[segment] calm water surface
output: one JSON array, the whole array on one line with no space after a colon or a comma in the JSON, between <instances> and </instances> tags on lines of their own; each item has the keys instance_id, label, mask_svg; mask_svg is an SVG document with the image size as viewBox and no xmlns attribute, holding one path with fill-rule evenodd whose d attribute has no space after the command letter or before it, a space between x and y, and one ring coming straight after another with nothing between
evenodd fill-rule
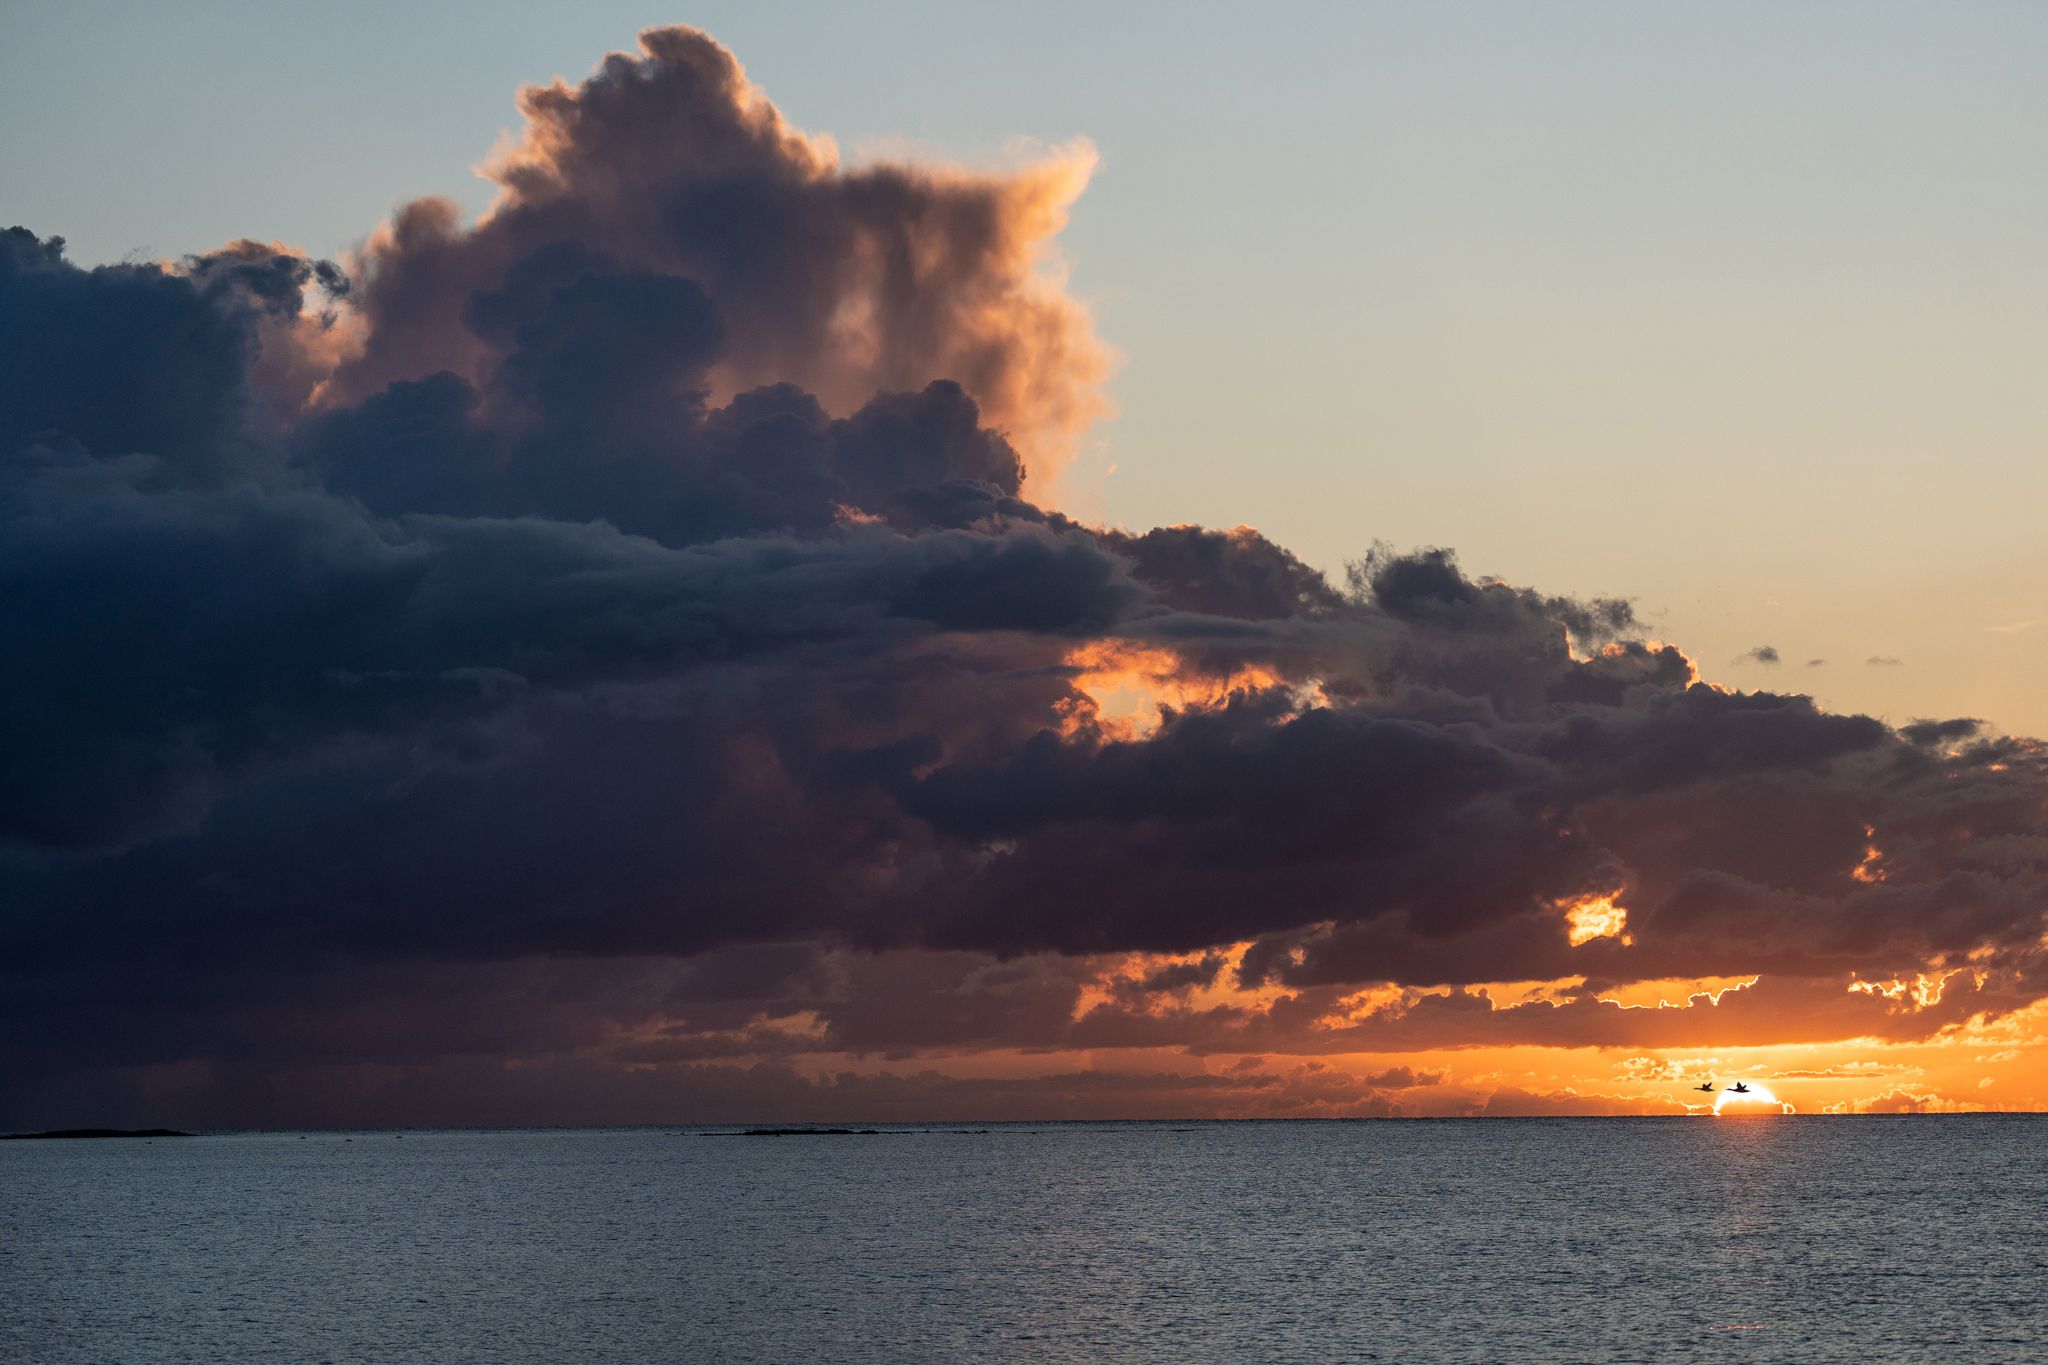
<instances>
[{"instance_id":1,"label":"calm water surface","mask_svg":"<svg viewBox=\"0 0 2048 1365\"><path fill-rule=\"evenodd\" d=\"M1926 1118L1020 1125L969 1132L904 1128L861 1137L721 1138L651 1129L220 1135L188 1140L0 1143L0 1359L11 1361L495 1361L2048 1360L2048 1118Z\"/></svg>"}]
</instances>

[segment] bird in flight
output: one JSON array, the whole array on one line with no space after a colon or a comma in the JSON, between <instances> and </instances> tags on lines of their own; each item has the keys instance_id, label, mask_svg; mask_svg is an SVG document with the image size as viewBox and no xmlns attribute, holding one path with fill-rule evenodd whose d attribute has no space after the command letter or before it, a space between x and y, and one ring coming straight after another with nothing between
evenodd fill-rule
<instances>
[{"instance_id":1,"label":"bird in flight","mask_svg":"<svg viewBox=\"0 0 2048 1365\"><path fill-rule=\"evenodd\" d=\"M1699 1091L1706 1092L1712 1092L1715 1088L1711 1082L1705 1082L1693 1088Z\"/></svg>"},{"instance_id":2,"label":"bird in flight","mask_svg":"<svg viewBox=\"0 0 2048 1365\"><path fill-rule=\"evenodd\" d=\"M1746 1083L1738 1082L1731 1089L1731 1093L1740 1094L1748 1094L1749 1090Z\"/></svg>"}]
</instances>

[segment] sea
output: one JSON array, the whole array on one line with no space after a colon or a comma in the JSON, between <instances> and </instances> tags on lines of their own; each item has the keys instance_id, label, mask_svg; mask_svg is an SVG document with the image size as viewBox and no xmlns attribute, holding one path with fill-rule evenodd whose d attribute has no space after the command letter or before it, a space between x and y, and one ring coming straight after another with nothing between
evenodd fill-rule
<instances>
[{"instance_id":1,"label":"sea","mask_svg":"<svg viewBox=\"0 0 2048 1365\"><path fill-rule=\"evenodd\" d=\"M941 1124L774 1136L689 1128L218 1133L187 1138L0 1142L0 1359L11 1362L1910 1361L2048 1361L2048 1118L2028 1115L1842 1118Z\"/></svg>"}]
</instances>

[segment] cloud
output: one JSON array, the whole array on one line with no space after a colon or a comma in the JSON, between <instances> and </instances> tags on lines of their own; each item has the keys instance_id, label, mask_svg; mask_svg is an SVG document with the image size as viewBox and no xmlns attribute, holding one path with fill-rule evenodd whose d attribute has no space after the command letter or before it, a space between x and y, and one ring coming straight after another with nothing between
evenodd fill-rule
<instances>
[{"instance_id":1,"label":"cloud","mask_svg":"<svg viewBox=\"0 0 2048 1365\"><path fill-rule=\"evenodd\" d=\"M149 266L121 265L80 272L63 261L61 237L44 241L18 226L0 234L0 409L0 445L15 450L53 432L109 456L150 456L156 482L215 487L247 472L257 453L244 423L249 397L248 359L255 342L258 309L288 290L288 307L298 312L299 286L310 266L258 281L253 292L232 279L201 272L177 274Z\"/></svg>"},{"instance_id":2,"label":"cloud","mask_svg":"<svg viewBox=\"0 0 2048 1365\"><path fill-rule=\"evenodd\" d=\"M1765 666L1777 666L1781 661L1780 653L1775 647L1768 645L1759 645L1739 656L1735 663L1752 663Z\"/></svg>"},{"instance_id":3,"label":"cloud","mask_svg":"<svg viewBox=\"0 0 2048 1365\"><path fill-rule=\"evenodd\" d=\"M1875 1076L1918 1073L1922 1068L1866 1060L1848 1062L1825 1068L1788 1069L1774 1071L1770 1076L1773 1081L1799 1079L1868 1079Z\"/></svg>"},{"instance_id":4,"label":"cloud","mask_svg":"<svg viewBox=\"0 0 2048 1365\"><path fill-rule=\"evenodd\" d=\"M1105 351L1042 264L1086 166L1080 153L1003 176L905 164L842 170L828 142L793 130L703 34L659 29L583 83L526 92L527 133L493 163L501 198L474 226L435 200L405 206L344 269L249 239L181 262L82 269L25 229L0 238L0 1068L16 1081L0 1109L30 1125L174 1091L211 1116L310 1114L325 1083L388 1115L448 1113L438 1095L475 1095L478 1115L679 1111L760 1112L1106 1111L1133 1082L1076 1060L1096 1048L1175 1057L1184 1074L1123 1097L1146 1112L1412 1112L1432 1073L1379 1061L1357 1076L1322 1057L1494 1046L1655 1047L1937 1033L2048 995L2048 755L1965 721L1890 726L1785 694L1720 690L1617 599L1579 601L1468 573L1449 549L1367 546L1340 585L1250 528L1096 529L1047 506L1048 471L1099 403ZM1761 974L1753 986L1652 1011L1600 999L1613 982ZM1048 1058L1041 1085L877 1069L989 1053ZM1247 1057L1291 1078L1216 1080L1188 1059ZM1570 913L1593 902L1616 931L1573 944ZM1500 980L1567 983L1520 1003L1488 992ZM511 1060L558 1091L491 1077Z\"/></svg>"},{"instance_id":5,"label":"cloud","mask_svg":"<svg viewBox=\"0 0 2048 1365\"><path fill-rule=\"evenodd\" d=\"M1570 1088L1557 1091L1534 1092L1515 1086L1502 1086L1491 1095L1480 1112L1487 1117L1546 1117L1599 1116L1623 1114L1683 1114L1687 1108L1679 1102L1659 1099L1647 1100L1634 1097L1580 1092Z\"/></svg>"},{"instance_id":6,"label":"cloud","mask_svg":"<svg viewBox=\"0 0 2048 1365\"><path fill-rule=\"evenodd\" d=\"M1893 656L1874 655L1866 659L1866 665L1873 667L1896 667L1903 666L1904 660Z\"/></svg>"},{"instance_id":7,"label":"cloud","mask_svg":"<svg viewBox=\"0 0 2048 1365\"><path fill-rule=\"evenodd\" d=\"M1913 744L1932 747L1945 745L1974 739L1984 731L1984 722L1973 718L1955 718L1943 721L1916 720L1898 728L1900 735Z\"/></svg>"},{"instance_id":8,"label":"cloud","mask_svg":"<svg viewBox=\"0 0 2048 1365\"><path fill-rule=\"evenodd\" d=\"M1864 1114L1919 1114L1968 1112L1978 1107L1948 1099L1932 1092L1899 1087L1866 1099L1854 1101L1852 1112Z\"/></svg>"},{"instance_id":9,"label":"cloud","mask_svg":"<svg viewBox=\"0 0 2048 1365\"><path fill-rule=\"evenodd\" d=\"M1109 362L1082 309L1047 271L1051 240L1094 169L1094 150L1078 143L1007 174L886 162L843 169L832 141L795 130L709 36L680 26L643 32L637 54L611 54L586 82L526 88L519 100L525 131L485 166L501 191L481 223L465 228L444 199L407 204L367 244L357 270L361 346L327 381L326 402L349 406L393 384L446 372L482 385L530 330L551 327L545 311L586 277L619 280L620 305L656 312L625 280L653 277L688 281L716 311L724 338L707 381L720 393L789 382L818 395L830 412L851 412L879 391L912 392L939 378L959 382L996 427L1029 453L1038 476L1048 476L1069 452L1071 438L1104 410L1099 387ZM578 325L576 357L598 359L584 343L607 329L561 317L561 326Z\"/></svg>"}]
</instances>

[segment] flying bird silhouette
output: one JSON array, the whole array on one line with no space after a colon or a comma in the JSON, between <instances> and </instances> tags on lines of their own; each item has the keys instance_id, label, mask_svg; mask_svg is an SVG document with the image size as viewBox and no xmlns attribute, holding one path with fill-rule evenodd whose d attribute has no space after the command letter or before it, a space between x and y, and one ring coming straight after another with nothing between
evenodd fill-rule
<instances>
[{"instance_id":1,"label":"flying bird silhouette","mask_svg":"<svg viewBox=\"0 0 2048 1365\"><path fill-rule=\"evenodd\" d=\"M1746 1094L1750 1091L1745 1083L1739 1082L1730 1088L1731 1093L1740 1094Z\"/></svg>"},{"instance_id":2,"label":"flying bird silhouette","mask_svg":"<svg viewBox=\"0 0 2048 1365\"><path fill-rule=\"evenodd\" d=\"M1706 1092L1712 1092L1715 1088L1711 1082L1705 1082L1693 1088L1699 1091Z\"/></svg>"}]
</instances>

